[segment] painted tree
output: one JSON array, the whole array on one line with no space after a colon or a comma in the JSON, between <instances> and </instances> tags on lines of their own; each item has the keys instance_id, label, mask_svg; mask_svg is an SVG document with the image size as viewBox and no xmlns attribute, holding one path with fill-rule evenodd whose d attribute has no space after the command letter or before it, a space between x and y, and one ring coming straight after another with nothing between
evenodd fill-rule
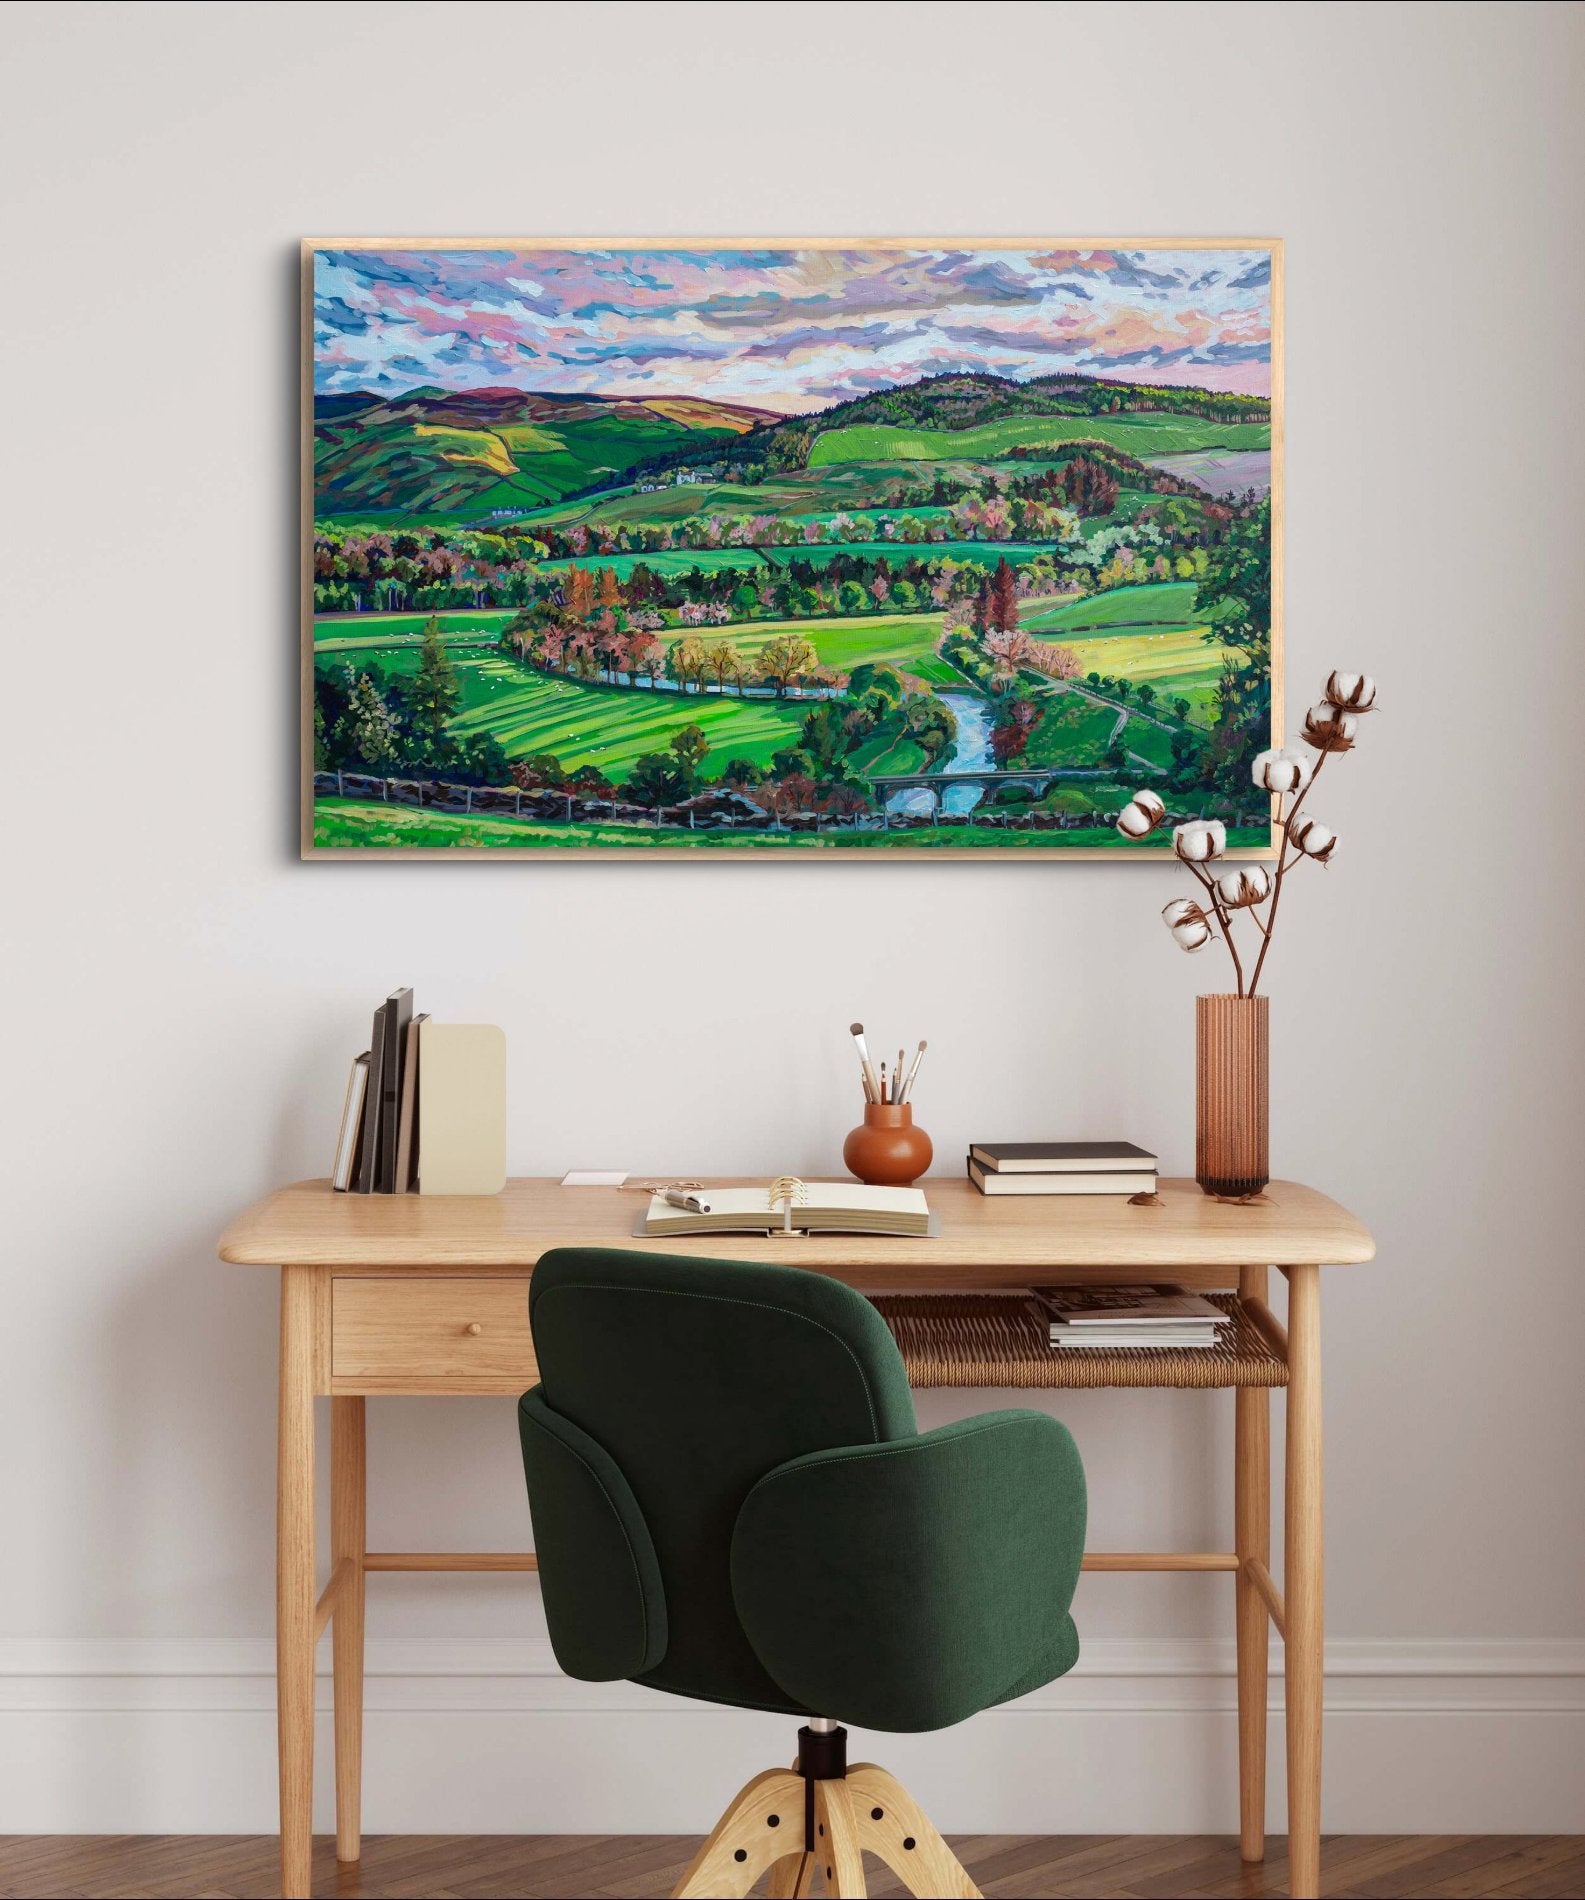
<instances>
[{"instance_id":1,"label":"painted tree","mask_svg":"<svg viewBox=\"0 0 1585 1900\"><path fill-rule=\"evenodd\" d=\"M1019 617L1016 575L1008 562L1004 559L998 561L991 579L988 617L988 628L1004 633L1012 633L1018 629Z\"/></svg>"},{"instance_id":2,"label":"painted tree","mask_svg":"<svg viewBox=\"0 0 1585 1900\"><path fill-rule=\"evenodd\" d=\"M1118 490L1117 480L1101 462L1089 456L1081 455L1068 463L1063 475L1062 487L1069 506L1082 516L1091 517L1110 513L1116 505Z\"/></svg>"},{"instance_id":3,"label":"painted tree","mask_svg":"<svg viewBox=\"0 0 1585 1900\"><path fill-rule=\"evenodd\" d=\"M424 626L418 667L406 695L414 726L432 750L438 748L447 723L460 703L461 691L457 670L443 644L438 616L431 616Z\"/></svg>"},{"instance_id":4,"label":"painted tree","mask_svg":"<svg viewBox=\"0 0 1585 1900\"><path fill-rule=\"evenodd\" d=\"M691 681L696 687L707 664L707 650L704 643L696 636L690 635L671 643L667 651L666 666L668 674L678 685L681 691L686 692Z\"/></svg>"},{"instance_id":5,"label":"painted tree","mask_svg":"<svg viewBox=\"0 0 1585 1900\"><path fill-rule=\"evenodd\" d=\"M992 748L998 767L1005 767L1023 755L1042 716L1041 710L1029 699L1020 698L1007 703L991 733Z\"/></svg>"},{"instance_id":6,"label":"painted tree","mask_svg":"<svg viewBox=\"0 0 1585 1900\"><path fill-rule=\"evenodd\" d=\"M575 565L567 570L563 584L565 606L569 619L578 623L586 622L593 614L596 602L594 577L591 572Z\"/></svg>"},{"instance_id":7,"label":"painted tree","mask_svg":"<svg viewBox=\"0 0 1585 1900\"><path fill-rule=\"evenodd\" d=\"M957 737L957 720L950 707L932 695L920 695L904 703L904 725L907 732L925 753L928 764L932 766Z\"/></svg>"},{"instance_id":8,"label":"painted tree","mask_svg":"<svg viewBox=\"0 0 1585 1900\"><path fill-rule=\"evenodd\" d=\"M709 644L706 655L708 668L715 675L718 691L724 694L726 679L740 675L741 669L741 660L736 648L730 641L716 641Z\"/></svg>"},{"instance_id":9,"label":"painted tree","mask_svg":"<svg viewBox=\"0 0 1585 1900\"><path fill-rule=\"evenodd\" d=\"M624 638L615 612L607 607L598 614L594 630L594 650L601 668L614 679L623 655Z\"/></svg>"},{"instance_id":10,"label":"painted tree","mask_svg":"<svg viewBox=\"0 0 1585 1900\"><path fill-rule=\"evenodd\" d=\"M673 734L668 746L676 761L679 778L686 796L697 790L700 766L709 749L709 742L702 728L696 724L689 724Z\"/></svg>"},{"instance_id":11,"label":"painted tree","mask_svg":"<svg viewBox=\"0 0 1585 1900\"><path fill-rule=\"evenodd\" d=\"M1034 650L1034 643L1026 633L1015 625L1011 629L992 631L985 640L986 649L999 668L1013 674L1020 667L1030 663Z\"/></svg>"},{"instance_id":12,"label":"painted tree","mask_svg":"<svg viewBox=\"0 0 1585 1900\"><path fill-rule=\"evenodd\" d=\"M366 672L350 683L347 706L335 734L341 755L370 770L382 770L395 763L399 749L399 723Z\"/></svg>"},{"instance_id":13,"label":"painted tree","mask_svg":"<svg viewBox=\"0 0 1585 1900\"><path fill-rule=\"evenodd\" d=\"M766 642L759 655L759 665L762 676L775 684L778 698L784 696L790 684L815 668L818 663L818 654L810 641L801 635L779 635Z\"/></svg>"},{"instance_id":14,"label":"painted tree","mask_svg":"<svg viewBox=\"0 0 1585 1900\"><path fill-rule=\"evenodd\" d=\"M1211 551L1197 591L1194 612L1210 622L1204 637L1229 649L1217 687L1217 723L1203 757L1206 781L1230 796L1244 791L1249 760L1266 743L1271 714L1270 544L1270 498L1234 520L1224 541Z\"/></svg>"}]
</instances>

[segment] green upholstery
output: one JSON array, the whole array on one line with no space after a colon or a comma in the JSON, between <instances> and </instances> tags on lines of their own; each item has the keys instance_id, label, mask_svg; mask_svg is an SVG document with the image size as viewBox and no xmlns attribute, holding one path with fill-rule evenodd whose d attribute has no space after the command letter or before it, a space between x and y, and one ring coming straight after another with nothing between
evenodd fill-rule
<instances>
[{"instance_id":1,"label":"green upholstery","mask_svg":"<svg viewBox=\"0 0 1585 1900\"><path fill-rule=\"evenodd\" d=\"M641 1675L659 1663L667 1651L667 1622L660 1568L646 1523L622 1473L600 1444L546 1406L536 1388L520 1400L520 1434L537 1536L553 1559L541 1572L542 1593L557 1661L566 1673L583 1680L613 1680Z\"/></svg>"},{"instance_id":2,"label":"green upholstery","mask_svg":"<svg viewBox=\"0 0 1585 1900\"><path fill-rule=\"evenodd\" d=\"M1074 1445L1062 1426L1038 1413L1002 1413L919 1436L901 1357L876 1309L843 1284L800 1269L565 1248L544 1256L530 1280L530 1315L542 1383L520 1401L520 1426L547 1619L558 1659L569 1674L600 1680L620 1674L697 1699L902 1729L936 1728L1062 1674L1078 1653L1069 1607L1083 1543L1084 1483Z\"/></svg>"},{"instance_id":3,"label":"green upholstery","mask_svg":"<svg viewBox=\"0 0 1585 1900\"><path fill-rule=\"evenodd\" d=\"M1001 1410L894 1443L810 1453L762 1477L740 1511L731 1552L734 1599L748 1638L774 1678L809 1708L841 1709L844 1720L885 1731L941 1728L1065 1672L1077 1657L1077 1635L1066 1609L1075 1591L1085 1532L1085 1479L1068 1430L1050 1416Z\"/></svg>"}]
</instances>

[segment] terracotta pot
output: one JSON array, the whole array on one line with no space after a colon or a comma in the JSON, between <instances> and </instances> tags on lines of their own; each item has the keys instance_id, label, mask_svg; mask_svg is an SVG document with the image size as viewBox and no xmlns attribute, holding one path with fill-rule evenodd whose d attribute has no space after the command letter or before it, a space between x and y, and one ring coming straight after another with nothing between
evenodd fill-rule
<instances>
[{"instance_id":1,"label":"terracotta pot","mask_svg":"<svg viewBox=\"0 0 1585 1900\"><path fill-rule=\"evenodd\" d=\"M1269 1129L1268 1096L1269 1059L1268 998L1209 995L1196 998L1197 1062L1196 1178L1203 1191L1217 1198L1243 1199L1262 1191L1269 1179Z\"/></svg>"},{"instance_id":2,"label":"terracotta pot","mask_svg":"<svg viewBox=\"0 0 1585 1900\"><path fill-rule=\"evenodd\" d=\"M912 1105L870 1103L866 1104L863 1124L847 1134L843 1150L844 1165L861 1181L872 1185L909 1186L928 1171L934 1153L929 1134L914 1126Z\"/></svg>"}]
</instances>

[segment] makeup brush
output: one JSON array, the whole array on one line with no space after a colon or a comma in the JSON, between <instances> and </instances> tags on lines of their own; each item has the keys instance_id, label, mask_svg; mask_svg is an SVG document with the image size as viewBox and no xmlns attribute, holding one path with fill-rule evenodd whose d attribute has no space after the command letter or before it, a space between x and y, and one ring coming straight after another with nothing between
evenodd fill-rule
<instances>
[{"instance_id":1,"label":"makeup brush","mask_svg":"<svg viewBox=\"0 0 1585 1900\"><path fill-rule=\"evenodd\" d=\"M862 1023L857 1022L850 1024L850 1032L856 1044L861 1062L867 1101L876 1102L880 1100L879 1083L869 1057Z\"/></svg>"},{"instance_id":2,"label":"makeup brush","mask_svg":"<svg viewBox=\"0 0 1585 1900\"><path fill-rule=\"evenodd\" d=\"M903 1102L907 1102L924 1053L927 1047L927 1041L922 1038L918 1045L917 1051L904 1082L900 1099Z\"/></svg>"}]
</instances>

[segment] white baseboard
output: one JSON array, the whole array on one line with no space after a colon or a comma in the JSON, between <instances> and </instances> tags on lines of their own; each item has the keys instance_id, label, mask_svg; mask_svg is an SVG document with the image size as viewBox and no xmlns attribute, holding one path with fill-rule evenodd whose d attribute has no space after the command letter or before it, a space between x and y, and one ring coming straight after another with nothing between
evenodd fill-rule
<instances>
[{"instance_id":1,"label":"white baseboard","mask_svg":"<svg viewBox=\"0 0 1585 1900\"><path fill-rule=\"evenodd\" d=\"M364 1822L368 1832L701 1832L748 1774L790 1756L792 1720L693 1704L624 1683L589 1686L561 1676L543 1639L371 1639L368 1644ZM275 1814L273 1645L266 1639L0 1639L0 1832L257 1832L273 1830ZM948 1831L1226 1833L1236 1827L1235 1679L1230 1641L1093 1639L1070 1676L953 1731L925 1736L854 1735L855 1758L880 1758L907 1781ZM1340 1641L1327 1645L1324 1827L1335 1832L1585 1832L1585 1641ZM1283 1831L1280 1652L1273 1654L1269 1827ZM331 1826L330 1727L324 1712L318 1730L316 1825Z\"/></svg>"}]
</instances>

